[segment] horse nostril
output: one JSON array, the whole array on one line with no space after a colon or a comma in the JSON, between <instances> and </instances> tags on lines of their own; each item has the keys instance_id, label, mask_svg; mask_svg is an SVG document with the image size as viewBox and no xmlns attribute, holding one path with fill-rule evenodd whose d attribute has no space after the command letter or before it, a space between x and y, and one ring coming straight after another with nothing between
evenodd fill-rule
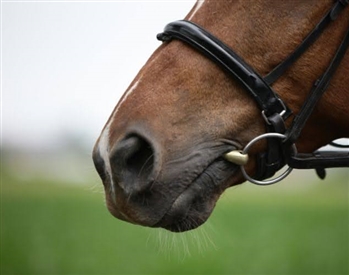
<instances>
[{"instance_id":1,"label":"horse nostril","mask_svg":"<svg viewBox=\"0 0 349 275\"><path fill-rule=\"evenodd\" d=\"M128 158L124 159L126 160L126 168L127 168L135 174L137 174L140 176L147 174L152 171L154 158L153 151L150 145L144 140L140 138L134 137L129 137L129 142L132 138L132 143L134 147L132 148L131 149L129 153Z\"/></svg>"},{"instance_id":2,"label":"horse nostril","mask_svg":"<svg viewBox=\"0 0 349 275\"><path fill-rule=\"evenodd\" d=\"M111 155L111 163L112 173L115 180L126 193L138 192L144 190L151 182L151 176L154 166L154 151L150 143L140 136L135 134L132 134L120 141L114 148Z\"/></svg>"}]
</instances>

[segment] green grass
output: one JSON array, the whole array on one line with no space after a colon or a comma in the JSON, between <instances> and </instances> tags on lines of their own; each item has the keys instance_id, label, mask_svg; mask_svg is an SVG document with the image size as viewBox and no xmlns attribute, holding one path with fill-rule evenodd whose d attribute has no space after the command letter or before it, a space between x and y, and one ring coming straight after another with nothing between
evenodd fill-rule
<instances>
[{"instance_id":1,"label":"green grass","mask_svg":"<svg viewBox=\"0 0 349 275\"><path fill-rule=\"evenodd\" d=\"M102 194L92 192L88 188L43 181L33 182L22 182L8 176L3 177L1 205L1 275L18 274L204 274L348 274L349 244L348 177L332 175L328 181L315 183L285 182L269 187L258 187L248 184L229 190L219 202L209 222L198 230L184 234L167 233L163 230L145 228L125 223L115 219L106 211Z\"/></svg>"}]
</instances>

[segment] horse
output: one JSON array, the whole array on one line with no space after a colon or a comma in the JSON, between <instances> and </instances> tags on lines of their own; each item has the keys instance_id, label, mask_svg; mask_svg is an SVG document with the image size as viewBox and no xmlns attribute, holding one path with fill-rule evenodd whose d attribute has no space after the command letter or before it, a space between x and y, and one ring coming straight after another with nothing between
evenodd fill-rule
<instances>
[{"instance_id":1,"label":"horse","mask_svg":"<svg viewBox=\"0 0 349 275\"><path fill-rule=\"evenodd\" d=\"M198 0L185 19L168 25L158 38L163 41L136 76L114 109L93 149L93 161L104 185L107 207L111 214L117 218L134 224L151 227L159 227L175 232L181 232L197 228L208 219L221 195L227 188L243 183L247 179L261 184L287 163L290 167L285 175L293 168L315 168L320 176L324 178L324 167L348 166L348 154L324 156L312 153L336 139L349 136L349 55L347 51L349 14L348 0L316 0L300 1L258 0L253 1L229 0L222 1L208 0Z\"/></svg>"}]
</instances>

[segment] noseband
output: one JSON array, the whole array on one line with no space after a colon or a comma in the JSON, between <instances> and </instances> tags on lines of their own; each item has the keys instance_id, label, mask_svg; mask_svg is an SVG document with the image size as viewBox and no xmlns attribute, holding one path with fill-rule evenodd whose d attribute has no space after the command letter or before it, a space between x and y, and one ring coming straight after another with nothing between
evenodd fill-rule
<instances>
[{"instance_id":1,"label":"noseband","mask_svg":"<svg viewBox=\"0 0 349 275\"><path fill-rule=\"evenodd\" d=\"M285 120L293 113L273 90L271 86L316 40L327 26L339 16L340 12L348 5L349 0L337 0L328 12L295 50L283 61L264 77L260 75L230 48L214 36L199 26L191 22L184 20L172 22L166 26L163 33L158 34L157 38L163 42L178 39L190 45L218 64L234 78L238 80L253 97L261 110L261 114L265 120L268 133L263 134L250 141L242 151L233 151L226 154L225 159L240 165L243 174L246 179L256 184L265 185L271 184L279 181L287 176L293 168L302 169L315 169L320 178L325 178L325 168L338 167L349 167L349 152L338 151L316 151L311 154L298 154L295 143L318 101L326 90L332 77L344 56L349 44L349 29L348 29L329 66L320 78L316 80L309 94L300 111L294 118L290 127L286 130ZM267 151L257 156L257 174L252 179L245 171L244 166L248 160L248 150L256 141L267 138ZM265 180L272 176L286 164L290 167L283 174L273 179Z\"/></svg>"}]
</instances>

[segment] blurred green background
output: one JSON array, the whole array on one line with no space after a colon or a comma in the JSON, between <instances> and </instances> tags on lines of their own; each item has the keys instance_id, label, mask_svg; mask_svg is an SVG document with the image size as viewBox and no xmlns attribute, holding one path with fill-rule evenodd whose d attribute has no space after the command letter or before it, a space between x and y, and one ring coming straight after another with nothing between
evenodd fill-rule
<instances>
[{"instance_id":1,"label":"blurred green background","mask_svg":"<svg viewBox=\"0 0 349 275\"><path fill-rule=\"evenodd\" d=\"M330 170L325 181L320 181L313 172L294 171L290 178L272 186L260 187L247 183L230 189L222 197L209 221L197 230L181 234L171 233L164 230L145 228L125 223L114 218L107 212L104 202L102 185L94 170L89 154L81 153L31 154L7 152L2 151L1 189L1 275L14 274L201 274L348 274L349 244L349 210L348 169Z\"/></svg>"}]
</instances>

